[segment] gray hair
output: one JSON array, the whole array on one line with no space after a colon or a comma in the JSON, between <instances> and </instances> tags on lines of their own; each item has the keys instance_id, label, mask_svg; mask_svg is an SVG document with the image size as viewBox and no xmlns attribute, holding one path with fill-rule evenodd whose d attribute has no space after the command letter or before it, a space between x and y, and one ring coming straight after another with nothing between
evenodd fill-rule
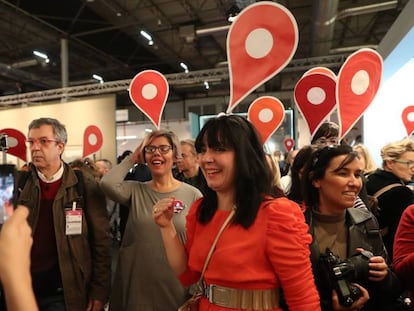
<instances>
[{"instance_id":1,"label":"gray hair","mask_svg":"<svg viewBox=\"0 0 414 311\"><path fill-rule=\"evenodd\" d=\"M187 145L191 147L191 152L193 155L197 155L197 152L195 146L195 140L191 139L184 139L186 140L181 140L180 142L181 146L183 145Z\"/></svg>"},{"instance_id":2,"label":"gray hair","mask_svg":"<svg viewBox=\"0 0 414 311\"><path fill-rule=\"evenodd\" d=\"M67 143L67 132L65 126L56 119L52 118L43 117L43 118L36 119L31 122L28 127L29 131L32 129L37 129L44 125L49 125L53 128L53 132L56 140L65 144Z\"/></svg>"}]
</instances>

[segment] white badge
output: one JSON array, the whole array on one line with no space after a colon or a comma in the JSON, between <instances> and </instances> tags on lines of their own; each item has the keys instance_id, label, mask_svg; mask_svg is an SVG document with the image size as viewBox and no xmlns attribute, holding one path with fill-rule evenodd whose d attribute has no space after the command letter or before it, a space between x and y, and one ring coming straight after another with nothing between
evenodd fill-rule
<instances>
[{"instance_id":1,"label":"white badge","mask_svg":"<svg viewBox=\"0 0 414 311\"><path fill-rule=\"evenodd\" d=\"M65 211L66 221L66 235L74 235L81 234L82 232L82 209L76 209L76 202L73 202L72 209L70 210Z\"/></svg>"}]
</instances>

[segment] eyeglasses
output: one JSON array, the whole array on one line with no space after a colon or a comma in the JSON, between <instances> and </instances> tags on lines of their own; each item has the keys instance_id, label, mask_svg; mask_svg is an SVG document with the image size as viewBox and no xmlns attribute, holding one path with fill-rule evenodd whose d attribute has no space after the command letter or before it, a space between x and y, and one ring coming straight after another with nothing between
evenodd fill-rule
<instances>
[{"instance_id":1,"label":"eyeglasses","mask_svg":"<svg viewBox=\"0 0 414 311\"><path fill-rule=\"evenodd\" d=\"M320 145L337 145L338 143L338 139L336 138L322 138L324 137L317 139L315 142L315 144Z\"/></svg>"},{"instance_id":2,"label":"eyeglasses","mask_svg":"<svg viewBox=\"0 0 414 311\"><path fill-rule=\"evenodd\" d=\"M149 145L144 147L144 151L148 153L155 153L156 149L157 151L158 149L161 154L165 154L169 152L169 151L173 149L173 147L169 145L163 145L157 146Z\"/></svg>"},{"instance_id":3,"label":"eyeglasses","mask_svg":"<svg viewBox=\"0 0 414 311\"><path fill-rule=\"evenodd\" d=\"M59 141L55 139L42 138L38 139L29 139L25 142L31 147L35 144L39 144L41 146L45 146L52 142L57 142Z\"/></svg>"},{"instance_id":4,"label":"eyeglasses","mask_svg":"<svg viewBox=\"0 0 414 311\"><path fill-rule=\"evenodd\" d=\"M406 160L394 159L393 162L404 164L408 167L406 168L410 168L410 169L414 167L414 161L408 160Z\"/></svg>"}]
</instances>

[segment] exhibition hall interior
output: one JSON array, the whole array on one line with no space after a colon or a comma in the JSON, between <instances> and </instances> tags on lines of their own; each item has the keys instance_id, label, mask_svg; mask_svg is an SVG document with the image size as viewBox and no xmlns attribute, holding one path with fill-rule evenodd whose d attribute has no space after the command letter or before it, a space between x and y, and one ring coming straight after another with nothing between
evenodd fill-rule
<instances>
[{"instance_id":1,"label":"exhibition hall interior","mask_svg":"<svg viewBox=\"0 0 414 311\"><path fill-rule=\"evenodd\" d=\"M233 21L242 10L257 2L252 0L153 0L149 1L101 0L58 1L0 0L0 36L2 40L0 51L0 117L4 128L16 128L26 133L28 122L34 117L31 113L51 113L50 105L58 105L57 111L66 115L80 101L80 112L65 121L68 127L81 128L68 143L68 160L80 155L83 141L82 132L87 126L116 127L115 132L104 136L104 146L111 145L108 149L99 153L98 157L105 156L113 159L125 150L135 148L147 131L154 127L146 115L132 103L128 90L133 77L144 70L156 70L166 77L169 87L168 97L161 119L161 126L174 130L182 138L194 137L200 128L200 117L213 116L227 109L230 92L229 64L227 54L226 38ZM282 101L286 114L283 123L270 139L271 148L284 149L283 140L287 137L295 139L297 148L307 143L310 133L294 101L293 92L298 81L306 71L315 67L325 67L337 74L349 55L363 48L377 50L384 60L384 75L402 64L388 64L387 59L403 59L392 52L408 37L412 22L407 18L413 11L413 1L396 0L390 1L366 0L285 0L276 2L287 8L295 18L298 28L298 45L293 57L279 73L257 86L232 112L245 114L253 100L263 95L273 95ZM350 133L349 141L359 134L367 138L368 115L375 109L368 109L367 116L360 119ZM110 116L102 118L99 114L103 108L92 103L100 99L109 100ZM396 135L403 136L405 131L399 117L399 131ZM16 120L5 114L12 111L19 116ZM336 117L333 113L329 118L336 121ZM110 124L100 125L101 119Z\"/></svg>"},{"instance_id":2,"label":"exhibition hall interior","mask_svg":"<svg viewBox=\"0 0 414 311\"><path fill-rule=\"evenodd\" d=\"M36 0L0 0L0 258L0 310L30 310L17 305L28 303L35 310L239 310L407 310L413 306L414 192L414 0Z\"/></svg>"}]
</instances>

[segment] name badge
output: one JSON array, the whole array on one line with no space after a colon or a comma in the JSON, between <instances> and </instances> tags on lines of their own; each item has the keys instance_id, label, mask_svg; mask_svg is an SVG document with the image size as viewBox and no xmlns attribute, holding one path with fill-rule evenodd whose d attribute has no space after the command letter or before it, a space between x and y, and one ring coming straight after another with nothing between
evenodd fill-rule
<instances>
[{"instance_id":1,"label":"name badge","mask_svg":"<svg viewBox=\"0 0 414 311\"><path fill-rule=\"evenodd\" d=\"M82 210L80 209L76 209L76 202L73 202L73 205L71 210L69 210L65 211L66 225L66 235L77 235L82 233Z\"/></svg>"}]
</instances>

